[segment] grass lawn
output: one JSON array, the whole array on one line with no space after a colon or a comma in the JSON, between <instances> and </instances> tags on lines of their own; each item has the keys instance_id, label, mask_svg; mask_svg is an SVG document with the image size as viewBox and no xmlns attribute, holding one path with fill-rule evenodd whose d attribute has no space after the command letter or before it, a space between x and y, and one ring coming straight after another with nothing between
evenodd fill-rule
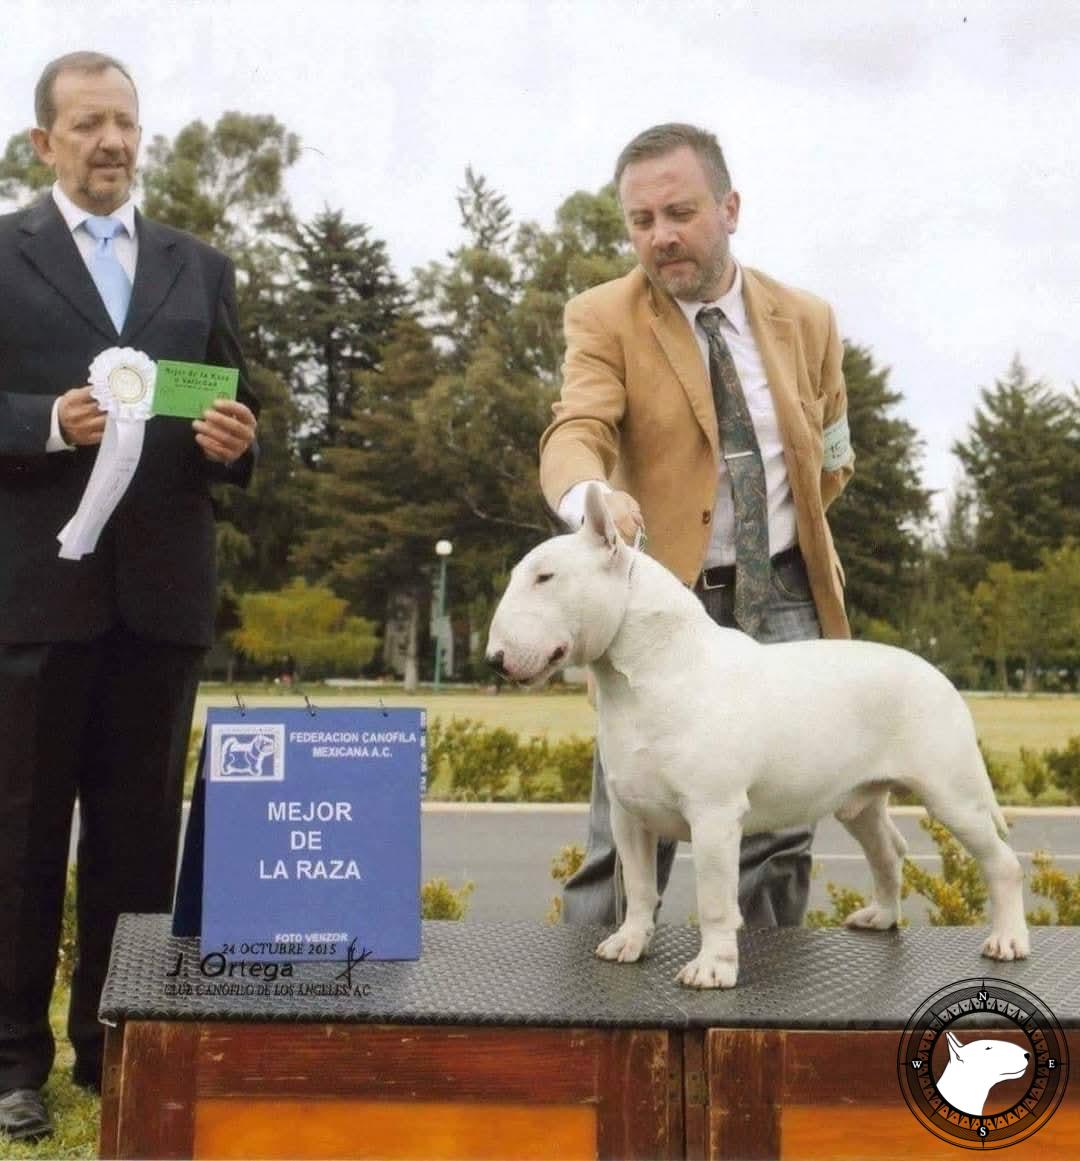
<instances>
[{"instance_id":1,"label":"grass lawn","mask_svg":"<svg viewBox=\"0 0 1080 1161\"><path fill-rule=\"evenodd\" d=\"M570 689L536 693L504 688L497 696L477 689L433 692L429 689L408 696L397 687L344 689L319 685L305 687L313 705L378 707L380 700L388 707L426 707L432 716L476 719L488 727L501 726L524 735L545 735L554 740L569 736L591 736L594 730L594 714L582 692ZM980 737L993 756L1014 763L1021 746L1039 751L1064 746L1072 734L1080 734L1080 695L999 696L982 694L966 696ZM247 687L239 690L248 707L263 703L304 706L303 695L282 692L275 686ZM201 729L206 706L235 705L232 689L208 684L200 689L194 723Z\"/></svg>"},{"instance_id":2,"label":"grass lawn","mask_svg":"<svg viewBox=\"0 0 1080 1161\"><path fill-rule=\"evenodd\" d=\"M986 747L997 756L1008 758L1016 756L1021 747L1038 751L1048 748L1063 748L1071 735L1080 735L1080 696L997 696L970 696L966 699L975 721L977 732Z\"/></svg>"},{"instance_id":3,"label":"grass lawn","mask_svg":"<svg viewBox=\"0 0 1080 1161\"><path fill-rule=\"evenodd\" d=\"M365 687L347 688L313 685L304 687L314 707L378 707L381 701L388 708L426 708L432 716L476 719L488 727L501 726L524 735L546 735L553 739L574 735L590 737L594 729L594 715L582 691L533 693L505 688L497 695L477 689L441 691L437 694L429 689L407 695L398 687L373 688ZM240 687L241 697L249 708L264 704L304 707L303 694L283 693L275 686ZM202 728L206 706L236 706L232 688L205 684L200 689L196 705L194 724Z\"/></svg>"},{"instance_id":4,"label":"grass lawn","mask_svg":"<svg viewBox=\"0 0 1080 1161\"><path fill-rule=\"evenodd\" d=\"M56 1061L45 1091L45 1097L55 1128L53 1135L35 1144L12 1142L0 1136L0 1159L45 1158L96 1158L98 1154L98 1135L100 1112L100 1100L72 1083L69 1077L74 1055L64 1033L69 995L68 989L57 985L49 1014L57 1046Z\"/></svg>"}]
</instances>

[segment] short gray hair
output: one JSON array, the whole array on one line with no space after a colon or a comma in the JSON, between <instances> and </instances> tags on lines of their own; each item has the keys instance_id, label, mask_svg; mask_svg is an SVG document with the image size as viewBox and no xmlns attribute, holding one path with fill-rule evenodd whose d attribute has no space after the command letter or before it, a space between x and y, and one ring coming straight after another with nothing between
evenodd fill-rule
<instances>
[{"instance_id":1,"label":"short gray hair","mask_svg":"<svg viewBox=\"0 0 1080 1161\"><path fill-rule=\"evenodd\" d=\"M34 93L36 123L41 129L51 130L56 116L54 89L56 79L62 72L71 71L87 73L99 73L115 68L128 80L136 94L136 104L139 99L135 83L129 71L121 62L106 54L90 51L75 51L59 57L47 64L38 81Z\"/></svg>"},{"instance_id":2,"label":"short gray hair","mask_svg":"<svg viewBox=\"0 0 1080 1161\"><path fill-rule=\"evenodd\" d=\"M617 192L625 169L633 163L666 155L684 146L691 148L701 161L715 197L719 200L731 191L732 184L722 150L715 136L707 131L686 123L666 123L651 127L640 133L624 147L617 160L614 178Z\"/></svg>"}]
</instances>

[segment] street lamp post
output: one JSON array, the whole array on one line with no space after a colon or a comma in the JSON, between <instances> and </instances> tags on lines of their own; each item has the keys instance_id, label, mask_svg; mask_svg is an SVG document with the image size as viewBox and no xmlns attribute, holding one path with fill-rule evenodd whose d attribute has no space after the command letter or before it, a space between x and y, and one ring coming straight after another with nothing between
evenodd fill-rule
<instances>
[{"instance_id":1,"label":"street lamp post","mask_svg":"<svg viewBox=\"0 0 1080 1161\"><path fill-rule=\"evenodd\" d=\"M443 638L446 590L447 559L451 555L453 547L451 541L443 539L436 543L435 550L440 562L440 567L437 606L434 681L433 685L435 692L439 691L441 686L443 655Z\"/></svg>"}]
</instances>

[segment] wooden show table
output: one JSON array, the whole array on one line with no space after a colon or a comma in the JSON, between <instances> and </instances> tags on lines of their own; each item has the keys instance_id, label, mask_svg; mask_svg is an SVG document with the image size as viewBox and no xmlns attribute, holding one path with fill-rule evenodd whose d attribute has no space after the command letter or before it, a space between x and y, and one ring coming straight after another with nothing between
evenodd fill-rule
<instances>
[{"instance_id":1,"label":"wooden show table","mask_svg":"<svg viewBox=\"0 0 1080 1161\"><path fill-rule=\"evenodd\" d=\"M181 1158L783 1158L957 1157L956 1146L939 1140L918 1122L901 1095L897 1068L901 1032L920 1005L943 986L974 977L994 978L1029 990L1054 1012L1073 1057L1080 1058L1080 928L1035 928L1030 961L997 965L978 956L981 934L972 928L912 928L889 934L800 929L742 932L740 986L728 992L689 992L673 982L677 969L697 951L697 930L661 926L645 962L613 966L592 956L601 930L527 923L426 922L418 963L357 963L346 982L342 964L297 965L291 978L267 970L218 975L200 972L198 941L171 937L168 916L127 915L118 927L100 1015L108 1024L101 1127L102 1157ZM1048 1160L1080 1157L1080 1095L1073 1084L1044 1128L1003 1155Z\"/></svg>"}]
</instances>

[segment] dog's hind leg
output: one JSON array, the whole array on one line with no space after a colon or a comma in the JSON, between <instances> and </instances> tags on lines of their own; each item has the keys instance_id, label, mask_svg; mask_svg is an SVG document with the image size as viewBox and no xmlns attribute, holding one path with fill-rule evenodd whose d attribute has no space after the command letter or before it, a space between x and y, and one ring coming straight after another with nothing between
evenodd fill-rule
<instances>
[{"instance_id":1,"label":"dog's hind leg","mask_svg":"<svg viewBox=\"0 0 1080 1161\"><path fill-rule=\"evenodd\" d=\"M900 916L901 867L908 845L887 813L888 792L881 791L869 797L855 796L836 812L836 817L859 843L867 857L873 877L874 893L870 904L848 916L844 923L850 927L883 930L897 926Z\"/></svg>"},{"instance_id":2,"label":"dog's hind leg","mask_svg":"<svg viewBox=\"0 0 1080 1161\"><path fill-rule=\"evenodd\" d=\"M657 888L657 837L635 816L628 812L613 795L610 800L610 813L613 837L621 865L626 895L626 916L620 927L597 946L595 954L599 957L620 962L636 962L647 948L654 931L654 917L659 899Z\"/></svg>"},{"instance_id":3,"label":"dog's hind leg","mask_svg":"<svg viewBox=\"0 0 1080 1161\"><path fill-rule=\"evenodd\" d=\"M742 921L738 905L739 856L743 817L748 804L744 801L729 807L710 806L707 810L696 811L689 819L696 877L698 912L702 939L699 954L679 971L676 979L685 986L697 988L729 988L735 986L738 972L738 953L736 932Z\"/></svg>"},{"instance_id":4,"label":"dog's hind leg","mask_svg":"<svg viewBox=\"0 0 1080 1161\"><path fill-rule=\"evenodd\" d=\"M982 948L983 955L996 960L1026 959L1031 948L1023 901L1023 869L1016 855L999 834L999 826L1004 824L987 782L984 802L958 801L928 789L923 795L928 812L945 825L976 860L987 884L990 900L991 931Z\"/></svg>"}]
</instances>

